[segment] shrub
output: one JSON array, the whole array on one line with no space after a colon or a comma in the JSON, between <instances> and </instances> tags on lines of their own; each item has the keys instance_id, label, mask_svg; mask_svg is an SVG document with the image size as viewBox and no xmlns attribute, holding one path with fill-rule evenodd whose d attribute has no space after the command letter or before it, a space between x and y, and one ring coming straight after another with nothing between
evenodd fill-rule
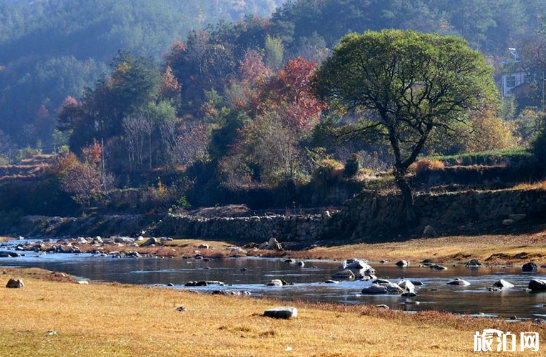
<instances>
[{"instance_id":1,"label":"shrub","mask_svg":"<svg viewBox=\"0 0 546 357\"><path fill-rule=\"evenodd\" d=\"M420 175L428 171L442 169L446 166L444 164L442 161L436 160L422 159L410 165L410 171L415 173L416 175Z\"/></svg>"},{"instance_id":2,"label":"shrub","mask_svg":"<svg viewBox=\"0 0 546 357\"><path fill-rule=\"evenodd\" d=\"M354 154L348 159L347 159L344 170L344 173L345 177L354 177L358 172L360 168L360 164L358 155Z\"/></svg>"},{"instance_id":3,"label":"shrub","mask_svg":"<svg viewBox=\"0 0 546 357\"><path fill-rule=\"evenodd\" d=\"M313 176L316 181L328 182L336 179L343 170L343 164L338 161L331 159L323 159L317 163Z\"/></svg>"}]
</instances>

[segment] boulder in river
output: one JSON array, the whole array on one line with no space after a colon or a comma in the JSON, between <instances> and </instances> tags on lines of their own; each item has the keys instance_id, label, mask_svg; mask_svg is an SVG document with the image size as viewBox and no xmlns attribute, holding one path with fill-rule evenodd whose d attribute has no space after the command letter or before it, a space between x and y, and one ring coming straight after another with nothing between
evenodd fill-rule
<instances>
[{"instance_id":1,"label":"boulder in river","mask_svg":"<svg viewBox=\"0 0 546 357\"><path fill-rule=\"evenodd\" d=\"M440 271L444 271L448 269L447 267L437 264L433 264L429 266L431 268L429 269Z\"/></svg>"},{"instance_id":2,"label":"boulder in river","mask_svg":"<svg viewBox=\"0 0 546 357\"><path fill-rule=\"evenodd\" d=\"M533 292L546 292L546 280L536 279L530 280L528 288Z\"/></svg>"},{"instance_id":3,"label":"boulder in river","mask_svg":"<svg viewBox=\"0 0 546 357\"><path fill-rule=\"evenodd\" d=\"M19 279L20 280L10 279L7 284L6 287L7 288L13 289L16 288L22 288L24 287L24 283L23 280Z\"/></svg>"},{"instance_id":4,"label":"boulder in river","mask_svg":"<svg viewBox=\"0 0 546 357\"><path fill-rule=\"evenodd\" d=\"M338 272L332 276L332 279L335 280L355 280L355 275L351 270L348 269Z\"/></svg>"},{"instance_id":5,"label":"boulder in river","mask_svg":"<svg viewBox=\"0 0 546 357\"><path fill-rule=\"evenodd\" d=\"M283 286L283 282L279 279L274 279L267 283L266 286L275 287L281 287Z\"/></svg>"},{"instance_id":6,"label":"boulder in river","mask_svg":"<svg viewBox=\"0 0 546 357\"><path fill-rule=\"evenodd\" d=\"M187 283L186 282L185 286L190 287L203 287L211 285L215 285L224 286L225 284L224 282L216 281L191 281Z\"/></svg>"},{"instance_id":7,"label":"boulder in river","mask_svg":"<svg viewBox=\"0 0 546 357\"><path fill-rule=\"evenodd\" d=\"M359 269L357 270L364 269L370 269L371 267L372 266L368 265L366 261L357 259L351 259L346 261L346 268L351 269Z\"/></svg>"},{"instance_id":8,"label":"boulder in river","mask_svg":"<svg viewBox=\"0 0 546 357\"><path fill-rule=\"evenodd\" d=\"M493 284L493 287L500 288L513 288L514 286L514 285L505 280L501 279Z\"/></svg>"},{"instance_id":9,"label":"boulder in river","mask_svg":"<svg viewBox=\"0 0 546 357\"><path fill-rule=\"evenodd\" d=\"M468 281L462 280L464 279L455 278L455 279L447 283L448 285L459 286L467 286L471 285Z\"/></svg>"},{"instance_id":10,"label":"boulder in river","mask_svg":"<svg viewBox=\"0 0 546 357\"><path fill-rule=\"evenodd\" d=\"M0 258L6 258L21 257L21 255L19 253L13 252L4 251L0 251Z\"/></svg>"},{"instance_id":11,"label":"boulder in river","mask_svg":"<svg viewBox=\"0 0 546 357\"><path fill-rule=\"evenodd\" d=\"M340 268L344 270L345 269L349 269L355 274L355 278L360 279L365 276L369 276L375 274L375 269L370 266L365 260L351 259L344 262ZM345 266L345 268L342 267Z\"/></svg>"},{"instance_id":12,"label":"boulder in river","mask_svg":"<svg viewBox=\"0 0 546 357\"><path fill-rule=\"evenodd\" d=\"M264 311L264 316L269 317L280 319L288 319L297 317L298 312L296 308L294 307L279 307L270 309Z\"/></svg>"},{"instance_id":13,"label":"boulder in river","mask_svg":"<svg viewBox=\"0 0 546 357\"><path fill-rule=\"evenodd\" d=\"M386 286L385 285L373 284L369 287L365 288L362 290L362 294L369 295L375 295L388 294L388 291Z\"/></svg>"},{"instance_id":14,"label":"boulder in river","mask_svg":"<svg viewBox=\"0 0 546 357\"><path fill-rule=\"evenodd\" d=\"M405 290L407 292L414 292L415 290L415 286L411 281L407 280L403 280L398 282L398 286Z\"/></svg>"},{"instance_id":15,"label":"boulder in river","mask_svg":"<svg viewBox=\"0 0 546 357\"><path fill-rule=\"evenodd\" d=\"M233 296L250 296L252 292L240 290L216 290L212 292L212 295L216 295Z\"/></svg>"},{"instance_id":16,"label":"boulder in river","mask_svg":"<svg viewBox=\"0 0 546 357\"><path fill-rule=\"evenodd\" d=\"M370 287L362 289L362 294L400 294L404 293L404 289L402 288L397 284L390 282L386 283L378 284L380 283L373 283Z\"/></svg>"},{"instance_id":17,"label":"boulder in river","mask_svg":"<svg viewBox=\"0 0 546 357\"><path fill-rule=\"evenodd\" d=\"M409 262L405 260L402 260L398 261L395 265L399 267L405 267L409 266Z\"/></svg>"},{"instance_id":18,"label":"boulder in river","mask_svg":"<svg viewBox=\"0 0 546 357\"><path fill-rule=\"evenodd\" d=\"M533 262L531 262L524 264L522 267L522 271L525 272L536 272L538 268L537 264Z\"/></svg>"},{"instance_id":19,"label":"boulder in river","mask_svg":"<svg viewBox=\"0 0 546 357\"><path fill-rule=\"evenodd\" d=\"M479 261L478 259L470 259L465 265L465 266L470 267L480 267L482 265Z\"/></svg>"}]
</instances>

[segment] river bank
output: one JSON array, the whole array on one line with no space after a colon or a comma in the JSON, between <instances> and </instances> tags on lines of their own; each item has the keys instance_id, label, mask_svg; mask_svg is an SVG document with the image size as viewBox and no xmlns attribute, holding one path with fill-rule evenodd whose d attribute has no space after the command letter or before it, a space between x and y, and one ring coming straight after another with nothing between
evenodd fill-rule
<instances>
[{"instance_id":1,"label":"river bank","mask_svg":"<svg viewBox=\"0 0 546 357\"><path fill-rule=\"evenodd\" d=\"M218 258L235 256L280 257L304 259L342 260L358 257L374 262L387 261L387 264L393 264L399 260L406 260L413 264L418 264L426 259L438 263L465 263L471 259L477 259L487 265L521 265L534 260L539 266L546 265L546 226L536 226L534 231L529 233L480 235L414 239L402 242L380 243L361 243L311 247L305 250L270 250L257 248L265 242L254 244L242 244L238 242L219 240L156 238L157 244L148 245L149 237L129 244L123 243L116 237L104 238L107 244L93 244L95 238L88 238L89 243L79 244L77 239L52 239L48 243L27 244L25 250L35 250L38 244L41 251L47 251L54 247L64 247L59 251L74 252L88 252L109 254L114 253L135 252L145 256L174 257L192 257L199 255L205 258ZM0 242L13 238L2 237Z\"/></svg>"},{"instance_id":2,"label":"river bank","mask_svg":"<svg viewBox=\"0 0 546 357\"><path fill-rule=\"evenodd\" d=\"M0 289L0 299L4 316L0 331L0 353L7 356L143 356L304 356L360 356L364 353L368 356L473 356L473 334L486 328L494 328L515 333L526 331L538 331L544 341L546 329L530 322L516 324L490 319L477 319L434 312L426 312L413 315L367 306L342 306L293 303L298 309L298 317L291 320L275 320L262 316L264 310L281 304L274 300L215 296L184 291L116 284L92 283L81 286L71 277L36 269L4 269L2 285L10 278L23 278L26 286L21 289ZM185 307L187 311L176 311L180 307Z\"/></svg>"},{"instance_id":3,"label":"river bank","mask_svg":"<svg viewBox=\"0 0 546 357\"><path fill-rule=\"evenodd\" d=\"M318 247L308 251L296 252L291 252L290 256L295 258L316 259L346 259L350 256L361 256L376 262L386 260L393 263L401 259L408 260L414 263L418 263L426 259L439 263L465 263L471 259L477 259L484 263L494 265L518 265L533 261L540 265L546 264L546 227L537 226L535 231L530 233L508 234L491 234L451 236L446 237L413 239L403 242L350 244L328 247Z\"/></svg>"}]
</instances>

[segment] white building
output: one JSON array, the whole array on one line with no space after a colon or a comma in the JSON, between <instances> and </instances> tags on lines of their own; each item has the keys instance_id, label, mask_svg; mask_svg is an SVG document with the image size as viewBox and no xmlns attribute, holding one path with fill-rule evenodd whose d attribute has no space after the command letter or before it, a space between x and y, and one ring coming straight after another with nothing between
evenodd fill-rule
<instances>
[{"instance_id":1,"label":"white building","mask_svg":"<svg viewBox=\"0 0 546 357\"><path fill-rule=\"evenodd\" d=\"M521 85L526 83L526 73L521 70L516 70L516 71L502 75L502 79L501 90L503 97L513 96L516 89Z\"/></svg>"}]
</instances>

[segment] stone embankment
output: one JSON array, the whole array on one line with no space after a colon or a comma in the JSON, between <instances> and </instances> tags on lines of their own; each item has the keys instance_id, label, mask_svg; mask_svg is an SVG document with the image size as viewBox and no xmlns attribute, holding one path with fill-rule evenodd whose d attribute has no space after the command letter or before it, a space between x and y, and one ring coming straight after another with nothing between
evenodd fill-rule
<instances>
[{"instance_id":1,"label":"stone embankment","mask_svg":"<svg viewBox=\"0 0 546 357\"><path fill-rule=\"evenodd\" d=\"M477 230L496 230L504 226L525 224L531 218L541 218L546 211L546 190L500 190L498 191L474 191L452 194L424 194L415 196L415 207L419 220L418 226L409 228L404 225L401 197L394 195L377 196L361 195L349 200L340 211L332 212L326 211L319 215L286 216L282 215L264 216L203 218L191 216L171 215L165 218L158 226L161 235L204 238L231 238L246 241L260 241L274 237L282 241L298 241L327 240L349 238L358 241L378 241L386 237L396 236L400 232L406 232L404 237L424 235L431 236L469 232Z\"/></svg>"},{"instance_id":2,"label":"stone embankment","mask_svg":"<svg viewBox=\"0 0 546 357\"><path fill-rule=\"evenodd\" d=\"M157 226L156 230L160 235L182 237L186 238L235 239L242 241L260 242L275 237L283 241L310 241L323 238L331 224L331 214L326 210L323 214L305 215L273 215L242 217L227 217L205 218L186 215L170 215L164 218Z\"/></svg>"},{"instance_id":3,"label":"stone embankment","mask_svg":"<svg viewBox=\"0 0 546 357\"><path fill-rule=\"evenodd\" d=\"M83 218L25 217L15 227L15 233L28 236L126 235L137 236L146 232L152 235L185 238L232 239L241 242L264 242L275 236L280 242L340 241L345 240L372 242L398 237L402 239L424 235L428 237L450 234L464 234L472 232L491 232L507 226L522 227L531 222L540 221L546 213L546 190L500 190L496 191L473 191L443 194L423 194L415 196L415 209L419 219L418 224L407 228L404 224L401 198L396 195L359 195L350 200L338 211L324 211L320 214L294 215L268 214L259 216L237 217L205 217L193 215L168 215L163 217L129 216L103 216Z\"/></svg>"}]
</instances>

